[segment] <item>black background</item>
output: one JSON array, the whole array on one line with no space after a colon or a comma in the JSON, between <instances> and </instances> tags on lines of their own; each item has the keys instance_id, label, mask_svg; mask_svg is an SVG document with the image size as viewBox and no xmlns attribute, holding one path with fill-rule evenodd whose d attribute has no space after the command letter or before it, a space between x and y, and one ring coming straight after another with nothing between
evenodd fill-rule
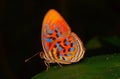
<instances>
[{"instance_id":1,"label":"black background","mask_svg":"<svg viewBox=\"0 0 120 79\"><path fill-rule=\"evenodd\" d=\"M85 45L86 45L89 39L96 36L109 36L120 35L120 1L118 0L19 0L21 1L13 0L8 0L10 1L5 0L1 0L0 3L0 21L1 31L0 33L1 37L0 41L1 45L1 50L0 57L1 61L2 79L27 79L31 77L40 72L44 71L47 68L44 64L44 60L43 60L39 58L41 57L37 56L28 62L24 64L24 60L29 57L40 51L42 51L41 40L41 27L43 18L45 14L48 10L52 8L57 10L63 16L70 26L72 30L73 31L82 39Z\"/></svg>"}]
</instances>

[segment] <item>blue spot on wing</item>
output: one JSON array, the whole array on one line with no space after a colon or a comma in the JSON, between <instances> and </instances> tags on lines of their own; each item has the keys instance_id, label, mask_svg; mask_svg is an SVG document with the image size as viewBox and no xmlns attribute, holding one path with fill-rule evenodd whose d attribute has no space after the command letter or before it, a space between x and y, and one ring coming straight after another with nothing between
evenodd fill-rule
<instances>
[{"instance_id":1,"label":"blue spot on wing","mask_svg":"<svg viewBox=\"0 0 120 79\"><path fill-rule=\"evenodd\" d=\"M62 51L62 47L59 46L58 49L60 51Z\"/></svg>"},{"instance_id":2,"label":"blue spot on wing","mask_svg":"<svg viewBox=\"0 0 120 79\"><path fill-rule=\"evenodd\" d=\"M56 43L56 46L59 47L59 43Z\"/></svg>"},{"instance_id":3,"label":"blue spot on wing","mask_svg":"<svg viewBox=\"0 0 120 79\"><path fill-rule=\"evenodd\" d=\"M71 56L71 54L67 54L67 56Z\"/></svg>"},{"instance_id":4,"label":"blue spot on wing","mask_svg":"<svg viewBox=\"0 0 120 79\"><path fill-rule=\"evenodd\" d=\"M70 49L70 52L74 51L74 48L72 46Z\"/></svg>"},{"instance_id":5,"label":"blue spot on wing","mask_svg":"<svg viewBox=\"0 0 120 79\"><path fill-rule=\"evenodd\" d=\"M66 45L70 44L68 43L70 42L65 42Z\"/></svg>"},{"instance_id":6,"label":"blue spot on wing","mask_svg":"<svg viewBox=\"0 0 120 79\"><path fill-rule=\"evenodd\" d=\"M44 39L48 42L52 42L52 39Z\"/></svg>"},{"instance_id":7,"label":"blue spot on wing","mask_svg":"<svg viewBox=\"0 0 120 79\"><path fill-rule=\"evenodd\" d=\"M57 27L56 30L57 31L59 31Z\"/></svg>"},{"instance_id":8,"label":"blue spot on wing","mask_svg":"<svg viewBox=\"0 0 120 79\"><path fill-rule=\"evenodd\" d=\"M59 31L57 35L60 36L61 36L61 33Z\"/></svg>"},{"instance_id":9,"label":"blue spot on wing","mask_svg":"<svg viewBox=\"0 0 120 79\"><path fill-rule=\"evenodd\" d=\"M60 59L62 60L62 54L59 54Z\"/></svg>"},{"instance_id":10,"label":"blue spot on wing","mask_svg":"<svg viewBox=\"0 0 120 79\"><path fill-rule=\"evenodd\" d=\"M66 60L68 60L68 58L63 58Z\"/></svg>"},{"instance_id":11,"label":"blue spot on wing","mask_svg":"<svg viewBox=\"0 0 120 79\"><path fill-rule=\"evenodd\" d=\"M62 56L62 54L59 54L59 56Z\"/></svg>"},{"instance_id":12,"label":"blue spot on wing","mask_svg":"<svg viewBox=\"0 0 120 79\"><path fill-rule=\"evenodd\" d=\"M49 31L49 34L52 34L53 32L53 30Z\"/></svg>"},{"instance_id":13,"label":"blue spot on wing","mask_svg":"<svg viewBox=\"0 0 120 79\"><path fill-rule=\"evenodd\" d=\"M55 31L52 30L51 31L48 25L48 24L45 25L47 29L46 30L47 33L51 34Z\"/></svg>"},{"instance_id":14,"label":"blue spot on wing","mask_svg":"<svg viewBox=\"0 0 120 79\"><path fill-rule=\"evenodd\" d=\"M65 39L68 41L68 38Z\"/></svg>"}]
</instances>

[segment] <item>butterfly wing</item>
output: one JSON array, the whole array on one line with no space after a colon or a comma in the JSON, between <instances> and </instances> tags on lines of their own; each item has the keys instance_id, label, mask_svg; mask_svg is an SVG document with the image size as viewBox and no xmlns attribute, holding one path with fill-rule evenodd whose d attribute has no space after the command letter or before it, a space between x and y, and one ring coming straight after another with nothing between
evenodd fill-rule
<instances>
[{"instance_id":1,"label":"butterfly wing","mask_svg":"<svg viewBox=\"0 0 120 79\"><path fill-rule=\"evenodd\" d=\"M78 36L74 33L73 32L70 34L65 36L58 39L51 45L50 50L52 50L53 56L56 61L57 59L57 62L64 64L68 64L77 62L81 59L82 59L85 52L85 49L82 42Z\"/></svg>"},{"instance_id":2,"label":"butterfly wing","mask_svg":"<svg viewBox=\"0 0 120 79\"><path fill-rule=\"evenodd\" d=\"M44 51L45 57L44 55L45 60L49 61L50 63L54 63L56 62L64 64L68 64L72 63L77 62L83 57L85 50L85 49L82 42L79 38L75 33L71 33L71 30L69 26L60 14L56 11L52 9L48 11L44 18L42 28L42 34L41 32L42 39L42 43Z\"/></svg>"},{"instance_id":3,"label":"butterfly wing","mask_svg":"<svg viewBox=\"0 0 120 79\"><path fill-rule=\"evenodd\" d=\"M64 36L68 34L70 34L71 31L68 24L67 24L63 18L58 12L53 9L52 9L48 11L45 16L43 21L42 28L42 34L41 32L42 36L41 34L42 38L41 36L42 40L42 44L45 55L45 57L47 60L54 61L54 59L51 53L50 52L50 48L53 43L53 41L54 43L56 39L62 36Z\"/></svg>"}]
</instances>

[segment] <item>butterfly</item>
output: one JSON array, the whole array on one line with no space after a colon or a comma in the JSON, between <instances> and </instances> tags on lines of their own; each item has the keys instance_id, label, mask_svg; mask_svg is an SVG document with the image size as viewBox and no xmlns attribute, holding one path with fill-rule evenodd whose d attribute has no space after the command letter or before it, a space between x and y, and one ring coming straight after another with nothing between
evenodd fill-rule
<instances>
[{"instance_id":1,"label":"butterfly","mask_svg":"<svg viewBox=\"0 0 120 79\"><path fill-rule=\"evenodd\" d=\"M61 15L54 9L50 9L46 14L43 20L41 34L41 39L43 50L45 52L40 52L39 54L42 59L46 59L44 60L46 67L47 65L47 70L50 66L50 63L58 63L61 67L61 64L68 64L75 63L82 59L84 55L85 51L85 48L82 41L81 40L74 32L71 32L71 29L67 23Z\"/></svg>"}]
</instances>

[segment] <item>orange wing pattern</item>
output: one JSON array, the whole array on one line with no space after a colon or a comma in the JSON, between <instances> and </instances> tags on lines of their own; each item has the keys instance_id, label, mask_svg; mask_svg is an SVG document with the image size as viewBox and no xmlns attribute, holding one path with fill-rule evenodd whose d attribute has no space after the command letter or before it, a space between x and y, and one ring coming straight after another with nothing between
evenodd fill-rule
<instances>
[{"instance_id":1,"label":"orange wing pattern","mask_svg":"<svg viewBox=\"0 0 120 79\"><path fill-rule=\"evenodd\" d=\"M63 18L58 12L53 9L52 9L48 11L44 18L42 28L42 34L41 32L42 39L42 43L44 51L44 55L43 57L47 62L52 63L56 63L69 64L73 62L78 62L82 57L83 59L83 57L85 50L85 49L81 40L80 39L75 33L71 32L71 30L69 26Z\"/></svg>"}]
</instances>

